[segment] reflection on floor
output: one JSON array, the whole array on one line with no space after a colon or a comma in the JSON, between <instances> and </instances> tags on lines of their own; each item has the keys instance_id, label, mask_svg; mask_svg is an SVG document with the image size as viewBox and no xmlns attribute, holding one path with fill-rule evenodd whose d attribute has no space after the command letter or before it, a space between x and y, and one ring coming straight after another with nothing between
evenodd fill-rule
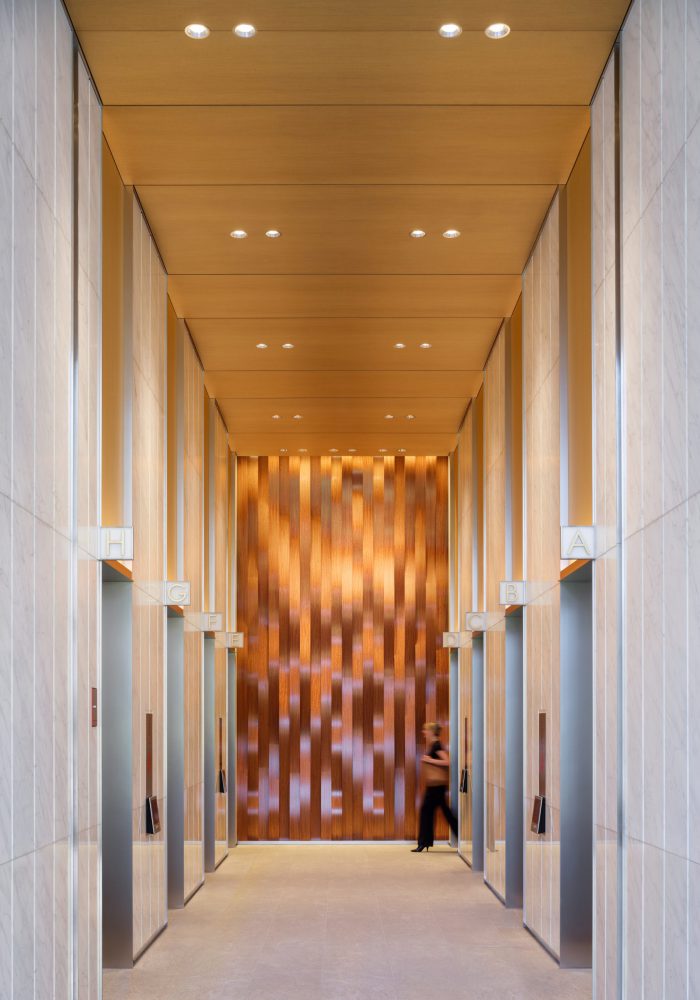
<instances>
[{"instance_id":1,"label":"reflection on floor","mask_svg":"<svg viewBox=\"0 0 700 1000\"><path fill-rule=\"evenodd\" d=\"M424 854L411 854L408 846L353 845L247 846L237 847L184 910L169 912L170 927L132 970L105 972L104 1000L417 1000L433 996L468 997L472 1000L577 1000L592 997L590 972L563 972L522 927L520 912L505 910L483 883L482 875L473 874L446 846Z\"/></svg>"}]
</instances>

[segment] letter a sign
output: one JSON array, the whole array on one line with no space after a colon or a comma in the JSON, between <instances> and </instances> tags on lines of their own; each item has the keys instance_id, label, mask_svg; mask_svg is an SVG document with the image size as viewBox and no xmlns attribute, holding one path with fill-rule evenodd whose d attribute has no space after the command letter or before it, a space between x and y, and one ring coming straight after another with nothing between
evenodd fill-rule
<instances>
[{"instance_id":1,"label":"letter a sign","mask_svg":"<svg viewBox=\"0 0 700 1000\"><path fill-rule=\"evenodd\" d=\"M595 536L594 528L590 526L562 526L561 531L561 556L562 560L581 559L595 559Z\"/></svg>"}]
</instances>

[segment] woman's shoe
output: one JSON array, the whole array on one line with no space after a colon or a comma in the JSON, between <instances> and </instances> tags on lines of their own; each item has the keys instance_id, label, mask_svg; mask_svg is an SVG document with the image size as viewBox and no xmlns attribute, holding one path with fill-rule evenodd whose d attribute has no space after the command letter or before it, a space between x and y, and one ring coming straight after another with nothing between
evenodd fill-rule
<instances>
[{"instance_id":1,"label":"woman's shoe","mask_svg":"<svg viewBox=\"0 0 700 1000\"><path fill-rule=\"evenodd\" d=\"M426 849L428 849L423 846L417 846L416 848L412 849L412 853L419 853Z\"/></svg>"}]
</instances>

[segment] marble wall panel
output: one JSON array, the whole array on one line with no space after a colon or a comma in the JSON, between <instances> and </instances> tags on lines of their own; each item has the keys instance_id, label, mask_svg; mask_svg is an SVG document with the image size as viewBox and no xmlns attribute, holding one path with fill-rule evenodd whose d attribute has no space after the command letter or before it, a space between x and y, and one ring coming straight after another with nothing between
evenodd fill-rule
<instances>
[{"instance_id":1,"label":"marble wall panel","mask_svg":"<svg viewBox=\"0 0 700 1000\"><path fill-rule=\"evenodd\" d=\"M473 451L473 412L470 406L459 433L456 452L457 476L458 611L460 624L462 628L465 612L472 610L473 576L473 541L474 537L472 479ZM458 740L460 769L466 767L471 771L473 746L472 731L473 718L472 709L472 692L471 647L459 649L459 720L460 730ZM459 851L471 864L472 854L472 823L471 790L466 794L459 794Z\"/></svg>"},{"instance_id":2,"label":"marble wall panel","mask_svg":"<svg viewBox=\"0 0 700 1000\"><path fill-rule=\"evenodd\" d=\"M485 819L485 878L494 889L505 899L505 855L506 841L505 810L505 634L502 608L499 603L499 584L506 576L506 334L503 326L494 344L484 374L484 522L486 610L489 614L490 627L485 639L485 788L486 796Z\"/></svg>"},{"instance_id":3,"label":"marble wall panel","mask_svg":"<svg viewBox=\"0 0 700 1000\"><path fill-rule=\"evenodd\" d=\"M183 479L184 527L184 578L191 583L191 612L196 613L206 610L203 605L204 541L204 393L203 372L189 335L185 331L183 339L184 445ZM185 643L185 796L185 894L191 893L204 879L203 805L204 784L203 763L203 635L191 617L186 624Z\"/></svg>"},{"instance_id":4,"label":"marble wall panel","mask_svg":"<svg viewBox=\"0 0 700 1000\"><path fill-rule=\"evenodd\" d=\"M165 821L167 804L164 777L165 733L165 611L160 599L160 581L165 580L165 417L166 275L137 200L133 199L132 220L132 380L133 432L131 450L132 474L132 515L134 532L132 673L133 677L132 717L133 737L132 777L133 813L133 949L136 956L166 923ZM149 836L145 826L145 804L147 792L146 730L148 714L153 716L153 745L151 793L159 798L161 833Z\"/></svg>"},{"instance_id":5,"label":"marble wall panel","mask_svg":"<svg viewBox=\"0 0 700 1000\"><path fill-rule=\"evenodd\" d=\"M100 252L96 247L81 248L81 222L100 209L99 158L100 106L82 62L78 59L77 147L73 146L73 35L62 5L49 0L28 3L6 0L0 6L0 380L0 537L6 557L0 570L0 682L6 695L0 707L0 753L4 762L0 786L0 995L9 997L96 998L100 992L101 968L99 897L99 731L90 727L87 709L91 686L99 687L99 575L95 544L99 515L98 449ZM80 266L74 282L73 239L77 238ZM78 173L77 202L73 198L74 169ZM74 968L75 992L70 994Z\"/></svg>"},{"instance_id":6,"label":"marble wall panel","mask_svg":"<svg viewBox=\"0 0 700 1000\"><path fill-rule=\"evenodd\" d=\"M695 629L692 598L697 596L697 460L692 443L698 424L698 335L700 220L698 201L697 67L700 60L697 5L667 0L634 0L622 30L620 50L620 260L594 259L603 231L616 223L607 192L614 189L614 166L608 166L615 139L613 66L607 69L593 105L593 177L595 358L596 510L600 552L595 569L596 824L597 828L595 962L595 997L690 998L698 990L693 948L695 786L700 749L691 721L699 706L692 661ZM622 398L620 430L615 417L615 311L619 306ZM620 522L614 515L615 486L605 454L616 454L616 431L620 436ZM617 786L622 789L623 833L618 832ZM618 266L622 300L614 302ZM620 732L623 736L623 759L616 754ZM617 673L621 678L622 702L617 700Z\"/></svg>"},{"instance_id":7,"label":"marble wall panel","mask_svg":"<svg viewBox=\"0 0 700 1000\"><path fill-rule=\"evenodd\" d=\"M599 557L594 567L594 803L596 838L594 865L594 980L597 999L617 997L617 894L617 800L618 766L617 737L618 703L617 697L619 608L618 591L620 550L617 537L617 480L616 309L617 261L615 251L616 218L615 213L615 66L612 58L603 76L591 109L593 294L594 492L594 519L597 531ZM638 711L633 715L633 733L641 723L641 700L642 682L640 673L629 691L629 699L639 699ZM625 359L630 371L639 373L640 356ZM641 607L634 607L635 623L642 619ZM642 571L635 562L630 571ZM642 798L633 798L641 809Z\"/></svg>"},{"instance_id":8,"label":"marble wall panel","mask_svg":"<svg viewBox=\"0 0 700 1000\"><path fill-rule=\"evenodd\" d=\"M553 202L523 276L523 331L525 526L524 565L527 590L524 617L525 745L524 817L531 816L534 798L539 792L539 714L546 713L546 833L538 838L526 825L524 922L555 955L559 950L559 824L560 820L559 737L559 583L560 564L559 375L559 194Z\"/></svg>"},{"instance_id":9,"label":"marble wall panel","mask_svg":"<svg viewBox=\"0 0 700 1000\"><path fill-rule=\"evenodd\" d=\"M215 610L223 613L226 625L229 604L228 589L228 570L229 564L228 547L229 459L228 432L218 408L214 406L212 415L213 425L212 457L213 469L213 502L210 506L210 515L213 519L213 531L208 535L213 541L213 550L210 556L210 565L213 556L213 573ZM216 767L226 769L228 734L228 652L225 647L215 649L215 717ZM228 792L216 792L215 859L217 865L228 853L228 813L229 803Z\"/></svg>"}]
</instances>

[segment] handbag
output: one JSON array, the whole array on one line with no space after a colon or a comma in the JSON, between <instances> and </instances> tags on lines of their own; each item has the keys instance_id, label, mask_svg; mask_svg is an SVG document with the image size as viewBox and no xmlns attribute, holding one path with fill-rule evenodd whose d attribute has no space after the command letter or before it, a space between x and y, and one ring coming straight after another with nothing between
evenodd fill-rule
<instances>
[{"instance_id":1,"label":"handbag","mask_svg":"<svg viewBox=\"0 0 700 1000\"><path fill-rule=\"evenodd\" d=\"M426 787L432 787L442 785L447 785L448 781L448 768L423 761L422 764L423 777Z\"/></svg>"}]
</instances>

